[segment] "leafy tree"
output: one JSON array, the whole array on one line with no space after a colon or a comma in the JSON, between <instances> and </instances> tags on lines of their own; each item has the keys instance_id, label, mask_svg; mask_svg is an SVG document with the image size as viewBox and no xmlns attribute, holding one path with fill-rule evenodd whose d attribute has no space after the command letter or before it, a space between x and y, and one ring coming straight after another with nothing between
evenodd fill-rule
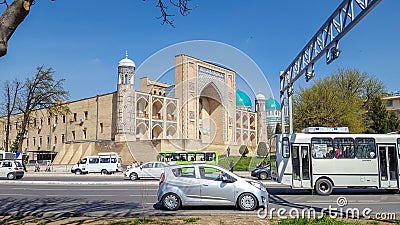
<instances>
[{"instance_id":1,"label":"leafy tree","mask_svg":"<svg viewBox=\"0 0 400 225\"><path fill-rule=\"evenodd\" d=\"M6 6L6 8L0 18L0 57L4 56L7 52L8 42L11 37L20 24L22 23L29 13L32 5L34 4L35 0L14 0L10 6L7 0L1 0L0 5L2 4ZM161 19L163 24L168 24L173 26L173 20L171 19L174 15L167 12L168 6L171 5L175 7L179 8L180 14L185 15L189 14L191 9L188 5L189 0L168 0L170 1L162 0L156 0L157 4L156 6L161 10L161 16L157 18ZM52 0L50 1L56 1Z\"/></svg>"},{"instance_id":2,"label":"leafy tree","mask_svg":"<svg viewBox=\"0 0 400 225\"><path fill-rule=\"evenodd\" d=\"M367 105L368 109L367 116L368 121L368 126L367 133L376 133L380 134L399 131L400 125L399 119L397 117L394 113L389 113L386 108L385 103L380 97L373 97Z\"/></svg>"},{"instance_id":3,"label":"leafy tree","mask_svg":"<svg viewBox=\"0 0 400 225\"><path fill-rule=\"evenodd\" d=\"M245 145L241 145L239 149L239 153L244 157L249 153L248 147Z\"/></svg>"},{"instance_id":4,"label":"leafy tree","mask_svg":"<svg viewBox=\"0 0 400 225\"><path fill-rule=\"evenodd\" d=\"M53 76L54 70L51 68L46 69L42 66L37 68L37 71L33 78L27 78L19 95L18 96L18 101L17 105L19 113L21 113L22 121L17 132L17 137L15 141L20 152L22 149L22 144L25 137L31 116L37 109L47 108L50 114L60 112L65 113L69 112L68 106L64 103L68 96L68 92L63 89L63 79L59 80L55 80Z\"/></svg>"},{"instance_id":5,"label":"leafy tree","mask_svg":"<svg viewBox=\"0 0 400 225\"><path fill-rule=\"evenodd\" d=\"M328 77L317 80L309 89L301 88L299 94L294 97L294 127L297 132L306 127L315 126L329 126L333 127L340 126L347 126L352 133L364 133L367 129L366 121L367 117L365 107L374 96L379 96L385 91L382 82L367 74L354 69L340 69L335 73Z\"/></svg>"},{"instance_id":6,"label":"leafy tree","mask_svg":"<svg viewBox=\"0 0 400 225\"><path fill-rule=\"evenodd\" d=\"M268 152L268 148L265 142L259 142L257 149L257 155L259 156L263 156L263 157L267 156Z\"/></svg>"}]
</instances>

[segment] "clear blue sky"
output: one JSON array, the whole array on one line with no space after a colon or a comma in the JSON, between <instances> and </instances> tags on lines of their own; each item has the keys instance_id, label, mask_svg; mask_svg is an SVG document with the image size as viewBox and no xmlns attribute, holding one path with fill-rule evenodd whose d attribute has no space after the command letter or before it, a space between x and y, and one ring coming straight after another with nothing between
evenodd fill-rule
<instances>
[{"instance_id":1,"label":"clear blue sky","mask_svg":"<svg viewBox=\"0 0 400 225\"><path fill-rule=\"evenodd\" d=\"M189 5L194 8L190 15L182 17L172 6L169 10L176 15L174 19L175 28L167 25L161 25L161 20L157 19L160 14L159 9L155 7L156 1L150 0L144 1L138 0L100 1L89 0L81 1L74 0L62 1L40 0L32 7L30 14L14 34L9 43L8 55L0 59L0 82L33 75L37 66L43 65L55 69L57 78L66 78L65 87L70 93L70 101L116 91L118 61L124 57L126 49L138 67L149 57L161 49L180 42L195 40L208 40L221 42L233 46L246 54L257 64L268 80L275 98L279 98L279 71L284 70L341 2L341 0L271 1L260 0L256 1L231 0L227 1L202 0L192 0ZM328 76L339 68L355 68L381 79L389 91L400 90L399 80L400 46L398 42L400 34L400 0L384 0L373 10L343 38L339 44L343 52L338 59L328 66L323 59L316 66L316 77ZM257 83L250 74L240 74L250 83ZM314 80L307 84L304 79L300 79L297 86L309 86ZM214 54L213 49L209 49L210 56ZM225 66L235 68L234 64Z\"/></svg>"}]
</instances>

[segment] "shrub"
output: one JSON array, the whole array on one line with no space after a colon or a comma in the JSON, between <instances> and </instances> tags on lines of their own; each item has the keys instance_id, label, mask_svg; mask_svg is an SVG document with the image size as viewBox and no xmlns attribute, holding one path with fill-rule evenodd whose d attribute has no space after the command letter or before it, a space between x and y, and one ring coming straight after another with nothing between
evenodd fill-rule
<instances>
[{"instance_id":1,"label":"shrub","mask_svg":"<svg viewBox=\"0 0 400 225\"><path fill-rule=\"evenodd\" d=\"M257 155L260 156L264 157L267 156L268 152L268 148L265 142L261 142L258 144L257 151Z\"/></svg>"},{"instance_id":2,"label":"shrub","mask_svg":"<svg viewBox=\"0 0 400 225\"><path fill-rule=\"evenodd\" d=\"M241 147L240 145L239 152L244 158L249 152L248 147L246 145L242 145Z\"/></svg>"}]
</instances>

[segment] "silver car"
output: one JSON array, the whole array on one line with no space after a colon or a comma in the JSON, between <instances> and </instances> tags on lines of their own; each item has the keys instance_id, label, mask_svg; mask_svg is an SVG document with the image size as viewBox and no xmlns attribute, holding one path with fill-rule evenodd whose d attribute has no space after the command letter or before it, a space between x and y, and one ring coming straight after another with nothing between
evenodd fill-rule
<instances>
[{"instance_id":1,"label":"silver car","mask_svg":"<svg viewBox=\"0 0 400 225\"><path fill-rule=\"evenodd\" d=\"M178 165L168 166L164 168L164 173L161 177L158 192L158 200L166 210L178 210L181 206L198 205L228 205L235 206L243 210L254 210L259 207L267 207L268 201L268 192L261 182L253 180L242 178L217 165L203 164L193 164L191 165Z\"/></svg>"},{"instance_id":2,"label":"silver car","mask_svg":"<svg viewBox=\"0 0 400 225\"><path fill-rule=\"evenodd\" d=\"M143 178L147 178L160 179L162 173L163 175L164 171L164 167L168 165L167 164L163 162L148 162L138 167L132 167L127 169L124 173L124 179L128 179L135 180Z\"/></svg>"}]
</instances>

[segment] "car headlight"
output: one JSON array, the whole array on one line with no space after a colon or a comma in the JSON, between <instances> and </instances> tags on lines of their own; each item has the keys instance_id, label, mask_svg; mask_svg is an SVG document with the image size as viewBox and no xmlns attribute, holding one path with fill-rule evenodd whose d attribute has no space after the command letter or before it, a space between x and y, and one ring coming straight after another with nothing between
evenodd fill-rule
<instances>
[{"instance_id":1,"label":"car headlight","mask_svg":"<svg viewBox=\"0 0 400 225\"><path fill-rule=\"evenodd\" d=\"M249 181L250 184L262 191L266 191L266 189L261 182L251 181Z\"/></svg>"}]
</instances>

